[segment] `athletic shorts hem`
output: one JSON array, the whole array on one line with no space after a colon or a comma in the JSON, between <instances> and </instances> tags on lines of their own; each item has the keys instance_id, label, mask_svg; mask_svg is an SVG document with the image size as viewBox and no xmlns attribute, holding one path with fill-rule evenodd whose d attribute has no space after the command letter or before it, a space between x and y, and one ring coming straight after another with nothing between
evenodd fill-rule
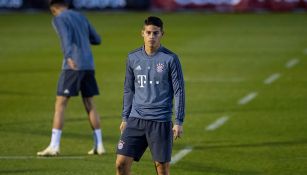
<instances>
[{"instance_id":1,"label":"athletic shorts hem","mask_svg":"<svg viewBox=\"0 0 307 175\"><path fill-rule=\"evenodd\" d=\"M68 97L73 96L79 96L80 91L82 96L83 97L92 97L96 95L99 95L99 91L95 76L95 71L89 70L81 71L67 70L63 70L59 78L58 82L57 95L60 96L64 96Z\"/></svg>"},{"instance_id":2,"label":"athletic shorts hem","mask_svg":"<svg viewBox=\"0 0 307 175\"><path fill-rule=\"evenodd\" d=\"M132 155L123 153L116 152L117 155L120 155L128 157L133 158L134 161L139 162L141 158L137 158L133 156L135 155L130 154Z\"/></svg>"}]
</instances>

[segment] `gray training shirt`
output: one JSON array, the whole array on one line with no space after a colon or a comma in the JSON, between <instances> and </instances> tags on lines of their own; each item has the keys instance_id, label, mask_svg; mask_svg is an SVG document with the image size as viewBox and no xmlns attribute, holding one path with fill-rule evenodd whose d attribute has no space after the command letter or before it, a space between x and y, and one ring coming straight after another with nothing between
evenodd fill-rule
<instances>
[{"instance_id":1,"label":"gray training shirt","mask_svg":"<svg viewBox=\"0 0 307 175\"><path fill-rule=\"evenodd\" d=\"M173 98L175 98L175 123L179 125L183 124L185 112L185 95L183 74L179 60L176 54L161 46L155 54L151 56L147 55L143 47L129 53L126 66L126 73L124 86L123 109L122 117L125 122L130 117L134 117L147 120L151 120L161 122L171 121L173 102Z\"/></svg>"},{"instance_id":2,"label":"gray training shirt","mask_svg":"<svg viewBox=\"0 0 307 175\"><path fill-rule=\"evenodd\" d=\"M77 70L94 70L94 64L93 57L90 46L91 44L96 45L101 44L101 39L89 22L86 17L79 13L75 11L70 10L66 10L54 18L52 22L54 27L58 34L61 40L61 44L64 56L63 64L62 69L65 70L71 69L70 68L67 63L67 58L72 58L77 65Z\"/></svg>"}]
</instances>

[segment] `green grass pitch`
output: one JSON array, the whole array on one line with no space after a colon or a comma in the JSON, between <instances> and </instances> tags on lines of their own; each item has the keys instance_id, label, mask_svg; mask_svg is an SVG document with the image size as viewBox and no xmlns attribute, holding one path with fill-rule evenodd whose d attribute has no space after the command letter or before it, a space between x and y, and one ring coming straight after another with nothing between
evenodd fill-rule
<instances>
[{"instance_id":1,"label":"green grass pitch","mask_svg":"<svg viewBox=\"0 0 307 175\"><path fill-rule=\"evenodd\" d=\"M307 17L305 13L280 14L216 14L194 13L162 13L157 15L163 18L165 25L165 33L162 43L180 56L186 82L186 115L183 138L174 142L173 156L187 146L192 147L192 151L171 167L171 174L176 175L288 175L300 175L307 174L307 29ZM97 80L102 94L96 98L96 104L100 114L107 154L101 157L85 155L92 145L92 135L80 97L72 98L67 108L61 146L61 156L57 158L36 158L36 152L49 145L57 82L62 61L59 40L52 28L50 13L0 13L0 174L57 175L69 174L74 175L106 175L115 174L115 150L119 136L119 126L121 118L123 84L126 54L143 44L140 32L144 18L151 13L114 12L86 13L103 38L103 44L93 48L95 59ZM133 165L132 172L136 175L148 175L155 174L149 151L147 151L141 161ZM206 130L207 126L224 116L230 117L225 123L213 131ZM252 92L256 92L257 96L246 104L238 106L238 101ZM270 84L264 84L264 80L274 73L278 73L280 77ZM290 68L285 67L291 59L296 59L297 64Z\"/></svg>"}]
</instances>

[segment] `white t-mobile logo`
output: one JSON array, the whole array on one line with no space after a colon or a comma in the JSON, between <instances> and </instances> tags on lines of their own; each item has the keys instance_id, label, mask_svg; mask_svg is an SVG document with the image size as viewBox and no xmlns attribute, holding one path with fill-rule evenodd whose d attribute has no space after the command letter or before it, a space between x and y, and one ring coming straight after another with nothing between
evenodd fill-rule
<instances>
[{"instance_id":1,"label":"white t-mobile logo","mask_svg":"<svg viewBox=\"0 0 307 175\"><path fill-rule=\"evenodd\" d=\"M137 81L140 86L138 87L143 88L144 88L145 85L150 85L148 84L153 85L159 85L160 83L160 81L151 81L147 80L147 76L145 75L137 75Z\"/></svg>"},{"instance_id":2,"label":"white t-mobile logo","mask_svg":"<svg viewBox=\"0 0 307 175\"><path fill-rule=\"evenodd\" d=\"M145 83L146 85L146 75L137 75L137 77L138 83L139 83L141 88L145 87L144 86Z\"/></svg>"}]
</instances>

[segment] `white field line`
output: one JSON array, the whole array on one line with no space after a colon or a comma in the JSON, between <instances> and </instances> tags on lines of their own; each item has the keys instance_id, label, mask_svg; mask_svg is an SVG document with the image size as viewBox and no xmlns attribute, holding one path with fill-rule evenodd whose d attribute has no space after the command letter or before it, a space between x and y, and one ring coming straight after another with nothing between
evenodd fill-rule
<instances>
[{"instance_id":1,"label":"white field line","mask_svg":"<svg viewBox=\"0 0 307 175\"><path fill-rule=\"evenodd\" d=\"M289 69L293 67L297 64L299 63L299 59L294 58L294 59L289 60L286 64L285 67Z\"/></svg>"},{"instance_id":2,"label":"white field line","mask_svg":"<svg viewBox=\"0 0 307 175\"><path fill-rule=\"evenodd\" d=\"M218 119L214 122L211 124L207 126L206 130L208 131L212 131L218 128L224 124L229 118L228 116L224 116Z\"/></svg>"},{"instance_id":3,"label":"white field line","mask_svg":"<svg viewBox=\"0 0 307 175\"><path fill-rule=\"evenodd\" d=\"M181 150L171 158L171 160L170 164L175 164L179 161L185 156L193 150L193 148L191 147L187 147Z\"/></svg>"},{"instance_id":4,"label":"white field line","mask_svg":"<svg viewBox=\"0 0 307 175\"><path fill-rule=\"evenodd\" d=\"M281 73L275 73L271 75L266 79L264 80L264 84L270 84L277 80L281 75L279 74Z\"/></svg>"},{"instance_id":5,"label":"white field line","mask_svg":"<svg viewBox=\"0 0 307 175\"><path fill-rule=\"evenodd\" d=\"M83 159L86 157L80 156L60 156L48 157L32 156L0 156L0 160L22 160L37 159L64 159L62 160L67 159L65 160L69 159L72 160Z\"/></svg>"},{"instance_id":6,"label":"white field line","mask_svg":"<svg viewBox=\"0 0 307 175\"><path fill-rule=\"evenodd\" d=\"M239 106L240 105L244 105L248 103L252 100L257 96L257 92L252 92L250 93L238 101Z\"/></svg>"}]
</instances>

